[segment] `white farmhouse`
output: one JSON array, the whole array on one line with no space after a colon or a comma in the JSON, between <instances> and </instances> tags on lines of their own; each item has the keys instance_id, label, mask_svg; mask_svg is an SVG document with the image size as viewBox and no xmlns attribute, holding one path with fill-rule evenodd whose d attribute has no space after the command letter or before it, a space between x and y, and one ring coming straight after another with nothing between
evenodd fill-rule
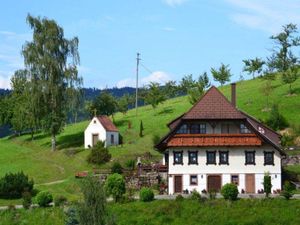
<instances>
[{"instance_id":1,"label":"white farmhouse","mask_svg":"<svg viewBox=\"0 0 300 225\"><path fill-rule=\"evenodd\" d=\"M181 193L186 190L191 191L195 189L200 192L204 190L209 191L213 190L220 191L221 187L227 183L232 183L236 184L240 193L259 193L263 188L263 177L266 172L270 173L272 185L272 191L275 192L280 189L282 185L281 174L281 157L285 154L280 145L280 135L264 125L254 118L236 108L236 85L232 84L231 102L215 87L211 87L193 107L187 112L172 121L168 124L170 131L160 142L156 147L164 154L164 164L168 166L168 194Z\"/></svg>"},{"instance_id":2,"label":"white farmhouse","mask_svg":"<svg viewBox=\"0 0 300 225\"><path fill-rule=\"evenodd\" d=\"M119 143L119 132L115 125L112 122L107 116L102 115L100 116L95 116L91 121L86 129L84 133L84 142L85 148L90 148L92 147L100 140L104 142L106 147L113 145L118 145Z\"/></svg>"}]
</instances>

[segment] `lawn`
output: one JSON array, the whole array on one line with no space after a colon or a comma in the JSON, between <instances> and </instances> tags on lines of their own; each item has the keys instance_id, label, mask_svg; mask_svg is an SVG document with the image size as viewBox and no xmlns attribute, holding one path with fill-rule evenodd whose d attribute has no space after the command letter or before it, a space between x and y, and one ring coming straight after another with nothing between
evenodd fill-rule
<instances>
[{"instance_id":1,"label":"lawn","mask_svg":"<svg viewBox=\"0 0 300 225\"><path fill-rule=\"evenodd\" d=\"M35 136L32 142L29 134L18 137L0 139L0 177L9 172L15 172L23 170L27 174L34 180L37 185L35 187L41 190L49 190L56 194L61 194L73 199L78 198L78 182L74 177L75 172L88 170L91 171L95 166L89 165L86 161L88 151L83 149L84 130L90 121L85 121L75 124L70 124L65 127L63 132L57 138L57 145L58 149L55 153L50 151L51 145L49 135L41 133ZM188 110L191 106L186 95L181 97L168 100L154 109L150 106L146 106L138 108L138 115L137 117L134 110L129 110L126 116L118 112L114 117L114 121L121 133L125 142L122 146L112 147L109 150L113 157L111 161L104 165L98 166L95 168L110 168L113 162L118 161L124 165L128 159L135 159L139 156L143 156L148 151L152 156L151 161L159 161L162 155L153 149L153 136L157 135L161 137L168 132L167 123ZM266 119L270 113L261 110L265 107L266 99L260 92L262 84L266 81L259 79L238 82L237 87L237 106L244 111L258 118ZM290 96L286 96L288 89L288 85L280 85L281 81L278 79L273 82L274 89L270 97L270 102L274 102L279 103L280 110L287 119L290 124L299 124L300 118L300 78L293 85L296 95ZM230 85L219 88L226 96L230 97ZM139 129L141 120L143 122L144 130L144 136L139 138ZM9 201L0 200L0 205L6 205ZM127 125L131 122L131 128Z\"/></svg>"},{"instance_id":2,"label":"lawn","mask_svg":"<svg viewBox=\"0 0 300 225\"><path fill-rule=\"evenodd\" d=\"M110 212L115 218L118 225L159 225L163 224L182 225L248 225L296 225L300 224L300 200L268 199L258 200L260 199L242 199L232 203L221 199L216 200L208 200L204 202L200 202L192 200L174 201L163 200L146 203L140 202L134 202L122 204L118 204L110 203L108 208ZM35 225L39 224L64 225L64 218L63 209L57 208L48 208L46 209L34 209L27 211L23 210L11 211L4 211L0 212L0 225L25 224Z\"/></svg>"}]
</instances>

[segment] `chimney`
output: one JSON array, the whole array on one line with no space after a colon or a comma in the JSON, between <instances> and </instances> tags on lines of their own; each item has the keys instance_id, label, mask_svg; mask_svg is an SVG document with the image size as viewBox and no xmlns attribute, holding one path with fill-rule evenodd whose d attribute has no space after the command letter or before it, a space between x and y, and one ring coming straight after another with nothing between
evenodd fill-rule
<instances>
[{"instance_id":1,"label":"chimney","mask_svg":"<svg viewBox=\"0 0 300 225\"><path fill-rule=\"evenodd\" d=\"M236 106L236 83L231 83L231 103L235 108Z\"/></svg>"}]
</instances>

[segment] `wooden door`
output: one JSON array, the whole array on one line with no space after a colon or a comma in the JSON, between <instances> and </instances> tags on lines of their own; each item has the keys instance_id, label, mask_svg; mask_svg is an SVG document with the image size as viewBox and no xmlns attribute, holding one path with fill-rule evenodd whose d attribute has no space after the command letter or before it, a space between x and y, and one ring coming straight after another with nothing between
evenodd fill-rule
<instances>
[{"instance_id":1,"label":"wooden door","mask_svg":"<svg viewBox=\"0 0 300 225\"><path fill-rule=\"evenodd\" d=\"M220 192L221 188L221 176L219 175L209 175L207 179L207 188L208 192L213 191Z\"/></svg>"},{"instance_id":2,"label":"wooden door","mask_svg":"<svg viewBox=\"0 0 300 225\"><path fill-rule=\"evenodd\" d=\"M92 140L93 146L95 146L99 140L99 135L97 134L93 134L92 136Z\"/></svg>"},{"instance_id":3,"label":"wooden door","mask_svg":"<svg viewBox=\"0 0 300 225\"><path fill-rule=\"evenodd\" d=\"M179 176L175 176L174 179L174 192L177 193L182 193L182 188L183 190L182 183L182 177L181 175Z\"/></svg>"},{"instance_id":4,"label":"wooden door","mask_svg":"<svg viewBox=\"0 0 300 225\"><path fill-rule=\"evenodd\" d=\"M245 192L248 193L255 193L255 174L246 174L245 181Z\"/></svg>"}]
</instances>

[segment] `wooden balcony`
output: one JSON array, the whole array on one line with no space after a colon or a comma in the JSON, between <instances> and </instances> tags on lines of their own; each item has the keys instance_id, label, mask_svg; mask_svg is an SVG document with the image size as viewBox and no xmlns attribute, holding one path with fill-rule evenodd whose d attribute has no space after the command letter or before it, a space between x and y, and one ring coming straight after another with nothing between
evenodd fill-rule
<instances>
[{"instance_id":1,"label":"wooden balcony","mask_svg":"<svg viewBox=\"0 0 300 225\"><path fill-rule=\"evenodd\" d=\"M167 144L167 147L187 147L216 146L261 146L262 144L262 140L255 134L176 134L172 137L171 137Z\"/></svg>"}]
</instances>

